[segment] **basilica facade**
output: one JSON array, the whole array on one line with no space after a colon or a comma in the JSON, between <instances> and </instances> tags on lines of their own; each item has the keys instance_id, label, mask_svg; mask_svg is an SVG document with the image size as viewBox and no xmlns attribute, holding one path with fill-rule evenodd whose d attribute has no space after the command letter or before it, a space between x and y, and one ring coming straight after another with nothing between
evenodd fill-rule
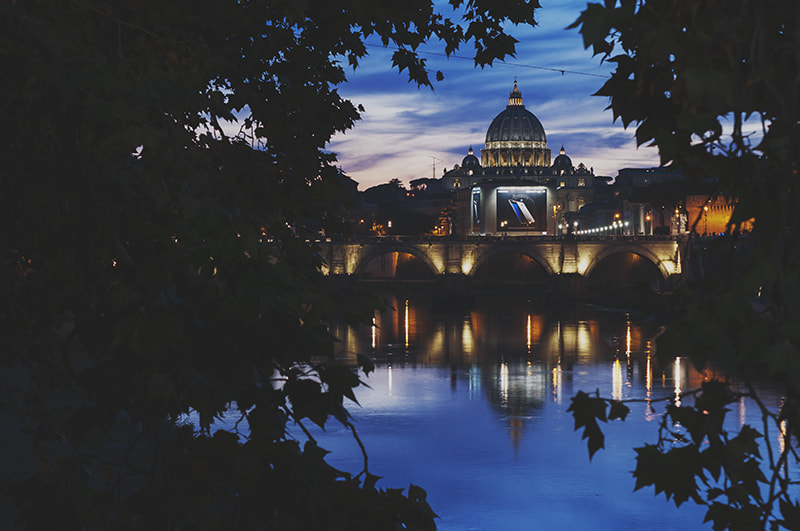
<instances>
[{"instance_id":1,"label":"basilica facade","mask_svg":"<svg viewBox=\"0 0 800 531\"><path fill-rule=\"evenodd\" d=\"M544 127L538 118L524 106L522 95L515 80L506 108L493 119L486 133L485 144L479 160L471 146L461 164L445 171L441 184L461 197L460 234L543 235L561 234L566 232L571 215L593 200L597 189L608 184L610 177L597 176L582 163L575 167L562 145L559 155L552 160Z\"/></svg>"}]
</instances>

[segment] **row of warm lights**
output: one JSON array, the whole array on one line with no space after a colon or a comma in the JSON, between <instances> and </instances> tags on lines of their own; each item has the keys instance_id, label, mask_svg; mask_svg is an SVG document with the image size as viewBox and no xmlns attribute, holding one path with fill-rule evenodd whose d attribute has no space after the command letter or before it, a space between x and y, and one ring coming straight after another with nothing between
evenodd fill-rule
<instances>
[{"instance_id":1,"label":"row of warm lights","mask_svg":"<svg viewBox=\"0 0 800 531\"><path fill-rule=\"evenodd\" d=\"M614 221L609 225L601 227L590 228L590 229L577 230L578 222L576 221L574 222L575 232L576 235L583 235L602 234L611 231L615 231L629 226L629 221ZM559 231L564 227L560 224L558 225Z\"/></svg>"},{"instance_id":2,"label":"row of warm lights","mask_svg":"<svg viewBox=\"0 0 800 531\"><path fill-rule=\"evenodd\" d=\"M599 234L610 231L615 231L620 229L624 227L626 228L630 225L628 221L613 221L610 225L588 229L580 230L575 233L579 235Z\"/></svg>"}]
</instances>

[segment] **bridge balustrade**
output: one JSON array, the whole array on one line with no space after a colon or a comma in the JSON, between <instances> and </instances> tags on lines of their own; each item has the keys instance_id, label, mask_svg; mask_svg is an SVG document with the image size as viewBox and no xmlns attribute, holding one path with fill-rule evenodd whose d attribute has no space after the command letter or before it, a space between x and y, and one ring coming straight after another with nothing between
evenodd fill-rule
<instances>
[{"instance_id":1,"label":"bridge balustrade","mask_svg":"<svg viewBox=\"0 0 800 531\"><path fill-rule=\"evenodd\" d=\"M682 262L687 238L678 236L613 235L481 236L453 237L391 235L374 237L318 241L322 256L327 265L326 274L358 276L365 274L367 264L381 256L391 253L403 253L416 257L430 270L433 278L450 275L470 277L485 263L504 253L519 253L527 256L544 267L552 279L571 277L586 278L600 263L618 253L631 253L640 256L656 266L665 286L671 287L681 280L683 268Z\"/></svg>"}]
</instances>

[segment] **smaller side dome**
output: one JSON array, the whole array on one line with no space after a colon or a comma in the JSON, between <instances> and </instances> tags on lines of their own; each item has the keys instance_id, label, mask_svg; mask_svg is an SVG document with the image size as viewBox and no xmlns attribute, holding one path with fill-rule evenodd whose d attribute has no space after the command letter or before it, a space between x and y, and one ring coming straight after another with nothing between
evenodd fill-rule
<instances>
[{"instance_id":1,"label":"smaller side dome","mask_svg":"<svg viewBox=\"0 0 800 531\"><path fill-rule=\"evenodd\" d=\"M571 159L567 156L564 148L562 145L559 155L555 159L552 167L555 175L573 174L574 170Z\"/></svg>"},{"instance_id":2,"label":"smaller side dome","mask_svg":"<svg viewBox=\"0 0 800 531\"><path fill-rule=\"evenodd\" d=\"M477 170L481 168L480 162L474 154L472 146L470 146L469 149L468 154L462 161L461 167L466 170Z\"/></svg>"}]
</instances>

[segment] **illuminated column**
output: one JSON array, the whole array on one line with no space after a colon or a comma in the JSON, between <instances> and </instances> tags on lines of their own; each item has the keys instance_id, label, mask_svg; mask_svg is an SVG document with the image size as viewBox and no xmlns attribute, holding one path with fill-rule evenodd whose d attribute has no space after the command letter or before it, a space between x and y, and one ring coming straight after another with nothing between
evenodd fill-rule
<instances>
[{"instance_id":1,"label":"illuminated column","mask_svg":"<svg viewBox=\"0 0 800 531\"><path fill-rule=\"evenodd\" d=\"M638 227L636 231L637 234L642 234L642 235L646 234L645 215L645 204L639 204L638 211Z\"/></svg>"}]
</instances>

